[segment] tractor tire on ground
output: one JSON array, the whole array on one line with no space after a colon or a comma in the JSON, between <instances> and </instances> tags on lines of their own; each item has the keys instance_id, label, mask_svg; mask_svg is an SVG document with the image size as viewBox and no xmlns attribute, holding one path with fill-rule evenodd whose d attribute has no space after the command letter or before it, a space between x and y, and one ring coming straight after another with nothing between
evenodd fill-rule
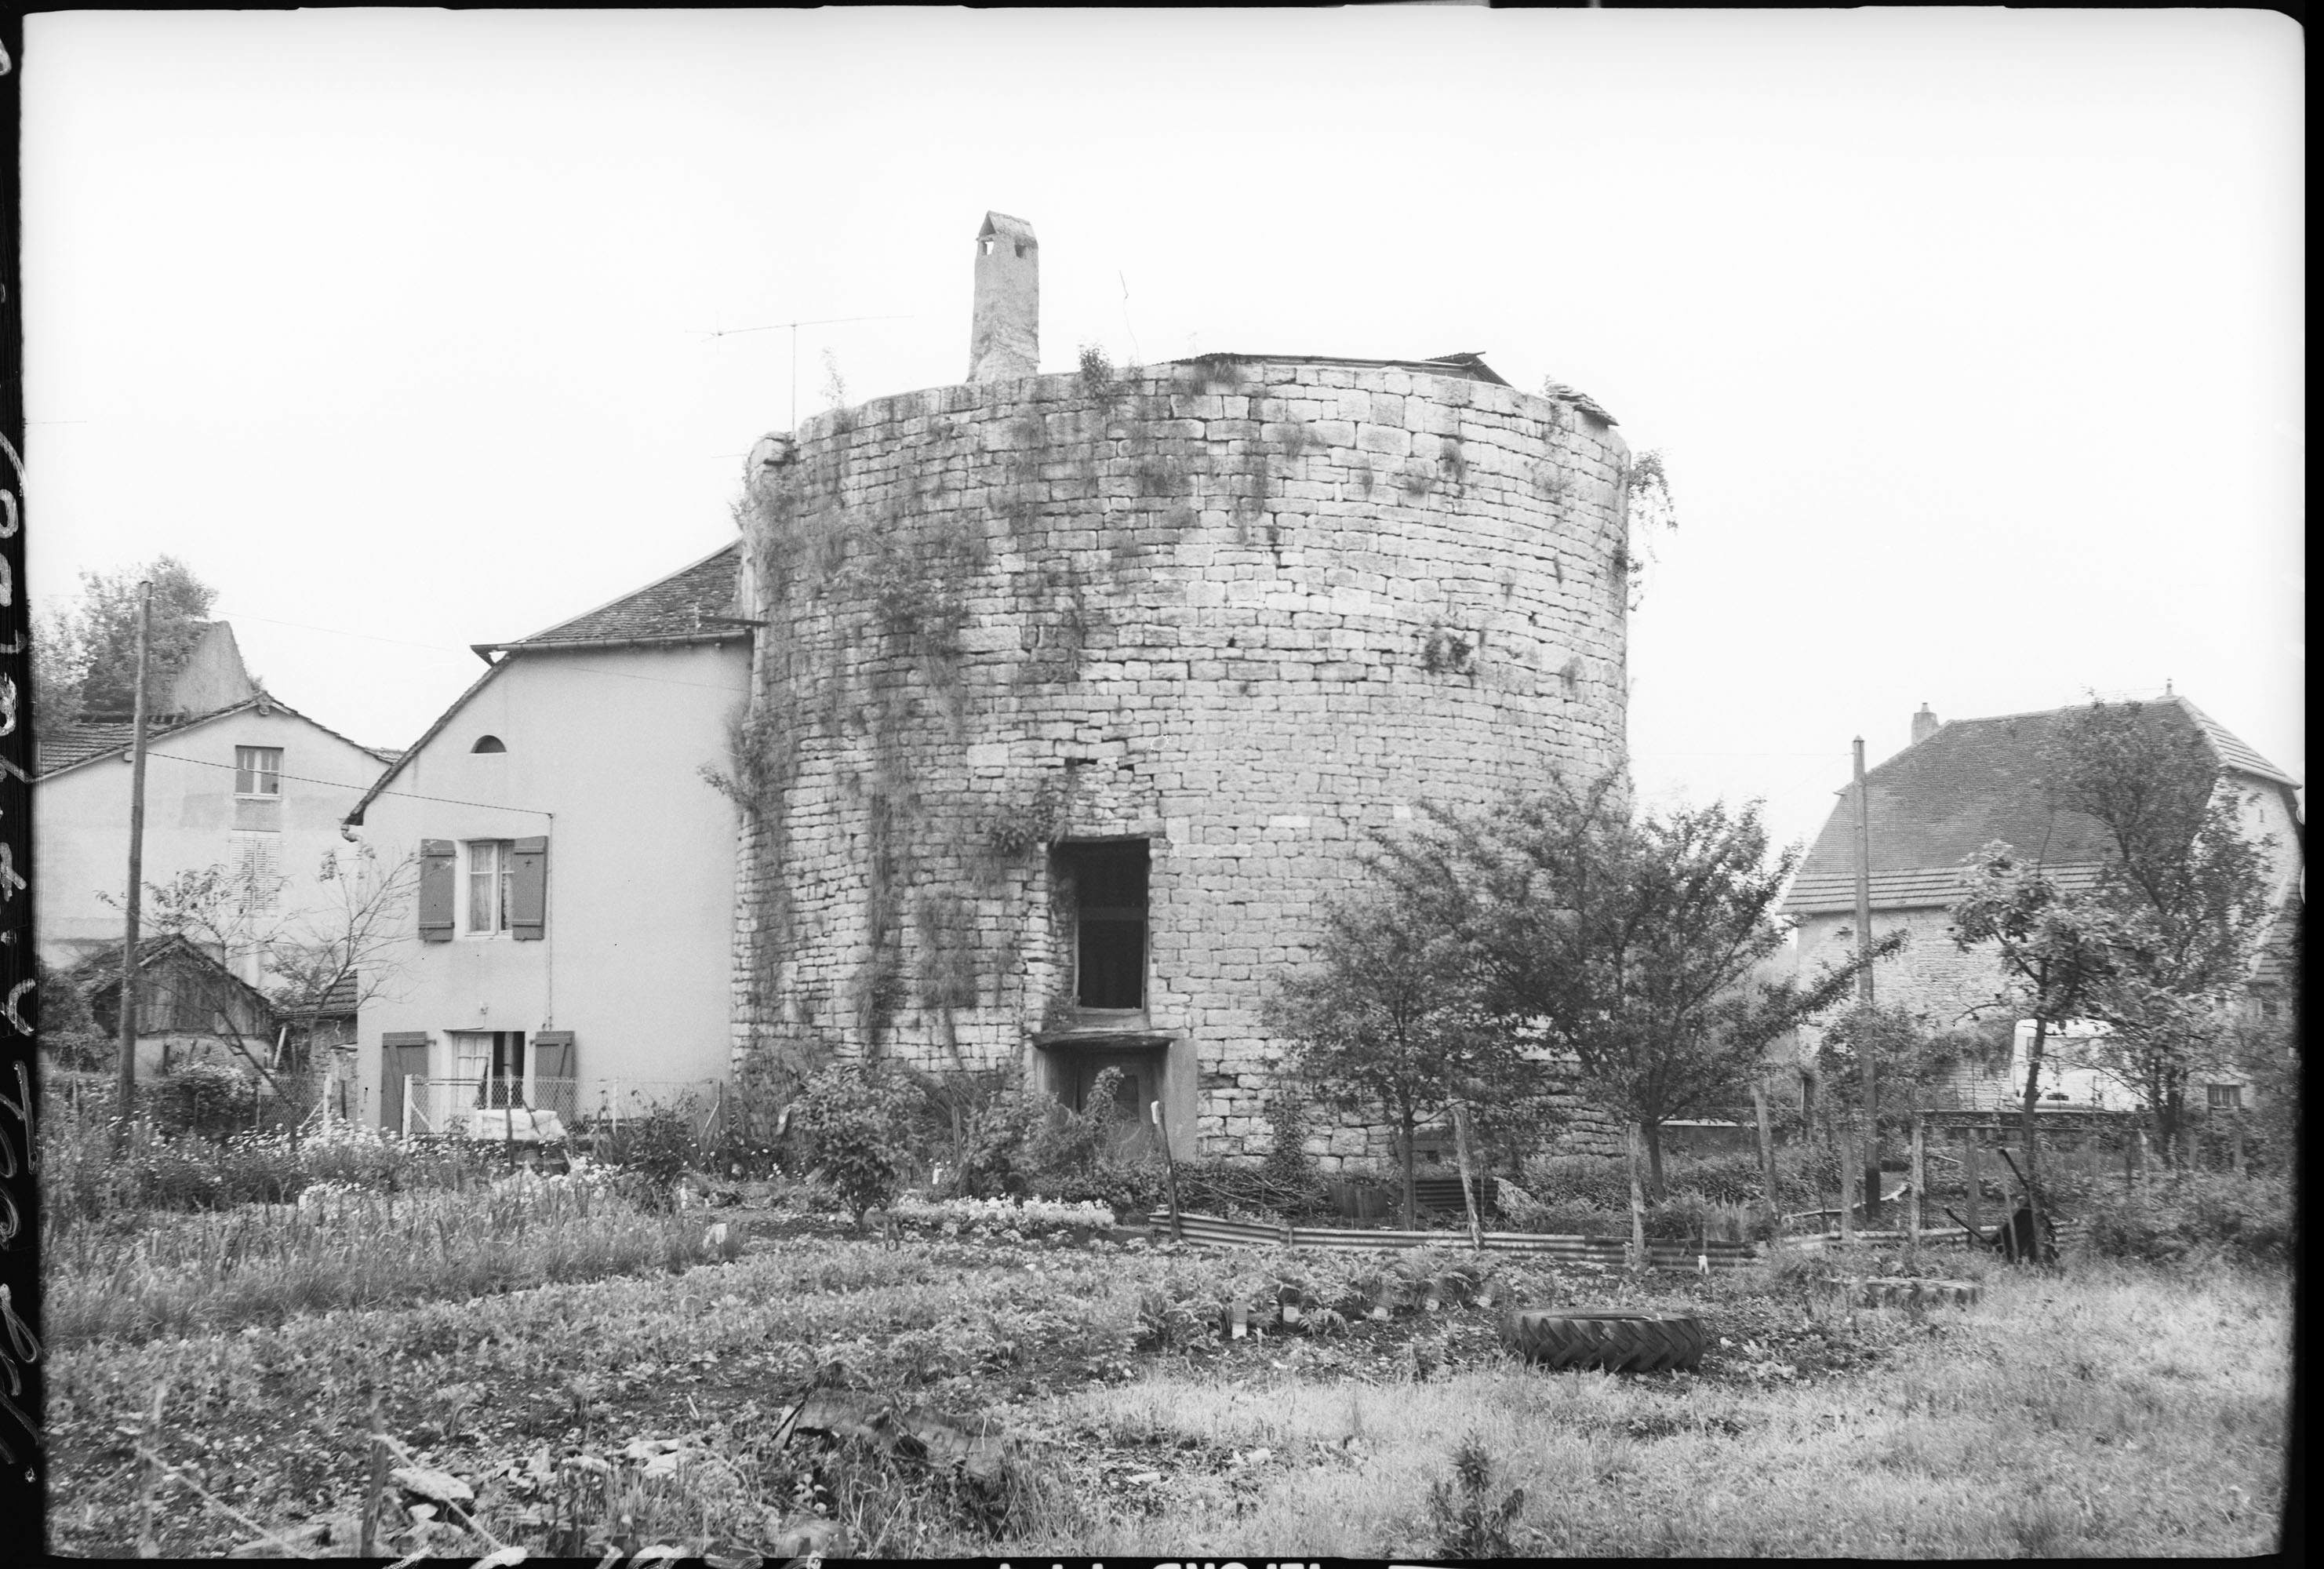
<instances>
[{"instance_id":1,"label":"tractor tire on ground","mask_svg":"<svg viewBox=\"0 0 2324 1569\"><path fill-rule=\"evenodd\" d=\"M1683 1315L1648 1312L1562 1309L1538 1309L1510 1312L1502 1321L1502 1341L1530 1362L1554 1370L1598 1369L1612 1371L1657 1371L1695 1368L1707 1348L1708 1337L1696 1318Z\"/></svg>"}]
</instances>

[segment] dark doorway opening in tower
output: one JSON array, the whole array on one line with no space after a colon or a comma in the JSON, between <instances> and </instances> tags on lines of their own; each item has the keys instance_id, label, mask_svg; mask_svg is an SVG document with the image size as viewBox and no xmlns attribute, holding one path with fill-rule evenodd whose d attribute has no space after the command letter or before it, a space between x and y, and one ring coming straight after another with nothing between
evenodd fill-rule
<instances>
[{"instance_id":1,"label":"dark doorway opening in tower","mask_svg":"<svg viewBox=\"0 0 2324 1569\"><path fill-rule=\"evenodd\" d=\"M1148 844L1143 839L1069 844L1057 852L1074 893L1074 1002L1084 1021L1141 1019L1145 1009L1148 922Z\"/></svg>"}]
</instances>

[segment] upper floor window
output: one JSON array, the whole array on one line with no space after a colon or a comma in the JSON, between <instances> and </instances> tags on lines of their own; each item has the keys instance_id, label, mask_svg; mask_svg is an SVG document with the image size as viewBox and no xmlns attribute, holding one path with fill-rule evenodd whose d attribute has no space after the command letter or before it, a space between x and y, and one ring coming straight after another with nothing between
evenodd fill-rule
<instances>
[{"instance_id":1,"label":"upper floor window","mask_svg":"<svg viewBox=\"0 0 2324 1569\"><path fill-rule=\"evenodd\" d=\"M281 796L282 748L236 746L235 751L235 793L239 795Z\"/></svg>"},{"instance_id":2,"label":"upper floor window","mask_svg":"<svg viewBox=\"0 0 2324 1569\"><path fill-rule=\"evenodd\" d=\"M2240 1110L2242 1105L2242 1090L2239 1084L2213 1084L2207 1086L2209 1110Z\"/></svg>"},{"instance_id":3,"label":"upper floor window","mask_svg":"<svg viewBox=\"0 0 2324 1569\"><path fill-rule=\"evenodd\" d=\"M1082 1011L1120 1012L1145 1008L1149 856L1148 844L1143 840L1067 845L1057 853L1074 882L1076 925L1075 999Z\"/></svg>"},{"instance_id":4,"label":"upper floor window","mask_svg":"<svg viewBox=\"0 0 2324 1569\"><path fill-rule=\"evenodd\" d=\"M465 847L467 854L466 932L470 935L490 935L509 931L512 905L512 886L514 860L511 840L469 841Z\"/></svg>"},{"instance_id":5,"label":"upper floor window","mask_svg":"<svg viewBox=\"0 0 2324 1569\"><path fill-rule=\"evenodd\" d=\"M457 937L506 937L521 943L546 938L549 840L545 836L506 840L421 840L420 847L420 877L417 893L419 936L423 942L449 942Z\"/></svg>"},{"instance_id":6,"label":"upper floor window","mask_svg":"<svg viewBox=\"0 0 2324 1569\"><path fill-rule=\"evenodd\" d=\"M503 753L507 750L503 742L496 735L485 734L479 737L473 744L471 750L473 753Z\"/></svg>"}]
</instances>

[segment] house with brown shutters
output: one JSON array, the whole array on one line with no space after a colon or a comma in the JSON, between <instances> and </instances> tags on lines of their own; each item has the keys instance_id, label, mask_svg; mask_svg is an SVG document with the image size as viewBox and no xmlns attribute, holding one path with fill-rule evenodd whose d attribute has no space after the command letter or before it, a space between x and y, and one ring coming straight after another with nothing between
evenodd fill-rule
<instances>
[{"instance_id":1,"label":"house with brown shutters","mask_svg":"<svg viewBox=\"0 0 2324 1569\"><path fill-rule=\"evenodd\" d=\"M265 691L244 668L228 623L210 623L149 715L142 881L152 887L217 867L246 883L250 929L272 929L330 901L316 883L327 856L345 850L338 825L393 755L351 741ZM41 960L63 973L122 945L130 816L132 715L95 712L42 727L37 736L33 817L34 918ZM255 947L211 954L246 983L264 985L263 955Z\"/></svg>"},{"instance_id":2,"label":"house with brown shutters","mask_svg":"<svg viewBox=\"0 0 2324 1569\"><path fill-rule=\"evenodd\" d=\"M748 692L752 628L733 615L739 549L732 544L616 600L516 641L475 645L489 668L380 779L346 816L346 832L390 860L417 859L415 909L357 1023L355 1071L363 1120L415 1132L501 1131L503 1107L556 1112L567 1129L659 1103L690 1101L706 1112L728 1070L736 827L733 807L703 776L725 765L726 723Z\"/></svg>"},{"instance_id":3,"label":"house with brown shutters","mask_svg":"<svg viewBox=\"0 0 2324 1569\"><path fill-rule=\"evenodd\" d=\"M2056 804L2046 786L2045 752L2053 726L2075 710L2061 709L1941 723L1925 707L1913 718L1912 744L1866 772L1871 925L1876 937L1899 928L1910 934L1905 948L1875 970L1876 1002L1910 1009L1936 1029L1952 1029L1994 999L2002 976L1990 955L1960 950L1950 936L1950 906L1963 886L1962 861L1990 842L2003 841L2040 860L2048 874L2069 890L2089 888L2112 851L2105 831L2097 821ZM2274 1017L2288 1007L2292 972L2285 958L2301 908L2303 866L2299 783L2183 697L2170 694L2140 706L2144 720L2195 735L2218 766L2220 790L2238 807L2247 835L2269 844L2275 920L2247 987L2246 1006L2255 1017ZM1852 785L1846 788L1787 892L1783 912L1797 919L1796 958L1803 974L1850 951L1856 940L1857 813ZM2076 1105L2128 1104L2128 1092L2098 1067L2100 1029L2076 1021L2045 1050L2046 1095ZM2031 1025L2019 1020L2011 1050L1982 1063L1961 1063L1935 1092L1941 1103L1983 1107L2009 1102L2022 1089ZM2229 1108L2242 1104L2250 1089L2239 1077L2222 1072L2198 1092L2198 1103Z\"/></svg>"}]
</instances>

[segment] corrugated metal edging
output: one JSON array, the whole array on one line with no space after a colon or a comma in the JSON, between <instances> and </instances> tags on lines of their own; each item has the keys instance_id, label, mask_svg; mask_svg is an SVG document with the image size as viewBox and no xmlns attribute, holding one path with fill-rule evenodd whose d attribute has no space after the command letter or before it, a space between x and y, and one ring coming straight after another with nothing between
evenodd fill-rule
<instances>
[{"instance_id":1,"label":"corrugated metal edging","mask_svg":"<svg viewBox=\"0 0 2324 1569\"><path fill-rule=\"evenodd\" d=\"M1182 1214L1178 1223L1185 1241L1208 1245L1292 1246L1354 1251L1392 1251L1435 1245L1460 1250L1468 1244L1465 1232L1294 1227L1290 1228ZM1568 1235L1487 1232L1480 1239L1486 1251L1616 1266L1628 1262L1628 1243L1618 1240ZM1649 1241L1648 1262L1655 1268L1696 1269L1704 1258L1711 1269L1729 1269L1754 1262L1758 1253L1750 1244L1714 1240L1707 1243ZM1156 1212L1148 1218L1158 1230L1170 1224L1167 1212Z\"/></svg>"},{"instance_id":2,"label":"corrugated metal edging","mask_svg":"<svg viewBox=\"0 0 2324 1569\"><path fill-rule=\"evenodd\" d=\"M1968 1232L1958 1227L1923 1228L1919 1237L1923 1246L1975 1246ZM1784 1246L1812 1251L1840 1242L1841 1235L1837 1231L1787 1237L1783 1240ZM1903 1246L1909 1241L1905 1232L1885 1231L1856 1232L1856 1240L1860 1246ZM2081 1240L2087 1229L2085 1221L2079 1218L2054 1223L2056 1241L2061 1245Z\"/></svg>"}]
</instances>

